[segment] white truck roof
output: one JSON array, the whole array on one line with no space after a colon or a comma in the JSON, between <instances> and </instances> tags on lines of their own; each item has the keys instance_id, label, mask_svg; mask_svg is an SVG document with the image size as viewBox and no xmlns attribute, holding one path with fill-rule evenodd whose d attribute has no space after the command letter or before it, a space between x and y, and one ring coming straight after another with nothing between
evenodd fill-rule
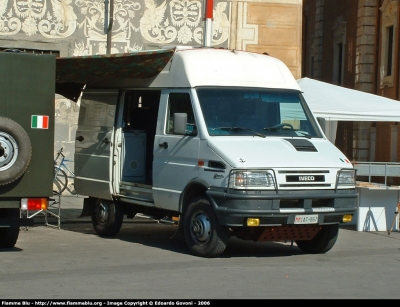
<instances>
[{"instance_id":1,"label":"white truck roof","mask_svg":"<svg viewBox=\"0 0 400 307\"><path fill-rule=\"evenodd\" d=\"M170 61L164 69L154 80L150 86L153 87L179 87L214 86L224 86L280 88L300 90L299 86L289 69L283 62L276 58L267 55L249 52L224 49L204 48L195 48L191 49L176 50Z\"/></svg>"},{"instance_id":2,"label":"white truck roof","mask_svg":"<svg viewBox=\"0 0 400 307\"><path fill-rule=\"evenodd\" d=\"M56 89L57 93L75 101L79 98L82 88L97 88L101 89L146 87L177 88L186 88L200 86L221 86L277 88L300 90L299 86L289 69L283 62L276 58L262 54L235 50L200 47L202 48L181 49L177 48L140 51L130 53L118 54L97 55L57 58L56 65Z\"/></svg>"}]
</instances>

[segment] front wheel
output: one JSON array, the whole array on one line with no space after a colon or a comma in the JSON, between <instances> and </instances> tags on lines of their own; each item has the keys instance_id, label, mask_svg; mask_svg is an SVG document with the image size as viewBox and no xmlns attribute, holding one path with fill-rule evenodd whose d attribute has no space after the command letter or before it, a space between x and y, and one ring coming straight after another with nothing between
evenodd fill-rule
<instances>
[{"instance_id":1,"label":"front wheel","mask_svg":"<svg viewBox=\"0 0 400 307\"><path fill-rule=\"evenodd\" d=\"M106 237L111 237L117 235L122 225L124 212L120 205L108 200L98 199L94 206L94 209L91 215L92 224L95 231L99 236Z\"/></svg>"},{"instance_id":2,"label":"front wheel","mask_svg":"<svg viewBox=\"0 0 400 307\"><path fill-rule=\"evenodd\" d=\"M312 240L297 240L296 243L297 245L303 252L311 254L316 254L325 253L329 251L333 247L337 240L339 231L339 224L335 224L333 225L326 225L322 226L322 228Z\"/></svg>"},{"instance_id":3,"label":"front wheel","mask_svg":"<svg viewBox=\"0 0 400 307\"><path fill-rule=\"evenodd\" d=\"M195 255L208 258L217 257L224 252L228 241L230 237L229 228L220 225L216 216L207 198L205 197L201 197L192 201L188 206L184 216L184 234L186 243L191 252Z\"/></svg>"}]
</instances>

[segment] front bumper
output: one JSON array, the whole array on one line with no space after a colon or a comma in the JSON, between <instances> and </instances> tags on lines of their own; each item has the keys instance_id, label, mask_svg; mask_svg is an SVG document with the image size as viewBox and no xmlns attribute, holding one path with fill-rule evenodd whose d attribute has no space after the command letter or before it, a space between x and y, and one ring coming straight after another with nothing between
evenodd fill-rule
<instances>
[{"instance_id":1,"label":"front bumper","mask_svg":"<svg viewBox=\"0 0 400 307\"><path fill-rule=\"evenodd\" d=\"M294 190L274 192L276 191L234 191L228 194L225 189L215 188L210 188L207 192L218 219L221 225L230 226L246 226L246 219L250 217L256 218L260 218L260 226L270 226L293 225L297 215L303 215L318 214L318 225L339 223L345 214L355 214L357 207L357 200L358 194L356 189L344 190L309 190L298 191Z\"/></svg>"}]
</instances>

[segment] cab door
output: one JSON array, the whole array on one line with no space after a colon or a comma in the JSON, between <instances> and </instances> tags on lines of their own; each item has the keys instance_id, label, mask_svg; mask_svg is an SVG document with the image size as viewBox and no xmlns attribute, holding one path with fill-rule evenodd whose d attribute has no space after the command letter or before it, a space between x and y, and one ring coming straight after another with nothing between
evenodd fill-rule
<instances>
[{"instance_id":1,"label":"cab door","mask_svg":"<svg viewBox=\"0 0 400 307\"><path fill-rule=\"evenodd\" d=\"M168 90L162 92L159 116L160 119L155 138L154 147L153 174L153 192L156 205L163 208L174 210L179 210L179 200L182 192L191 179L198 177L198 162L200 139L197 130L196 120L192 105L190 90ZM173 124L174 113L186 113L188 121L186 134L180 135L174 133L174 122Z\"/></svg>"},{"instance_id":2,"label":"cab door","mask_svg":"<svg viewBox=\"0 0 400 307\"><path fill-rule=\"evenodd\" d=\"M98 90L84 92L81 101L78 124L78 128L76 133L74 162L75 176L74 186L78 194L106 199L112 199L111 194L111 179L110 172L112 159L110 155L113 137L116 108L119 95L118 90Z\"/></svg>"}]
</instances>

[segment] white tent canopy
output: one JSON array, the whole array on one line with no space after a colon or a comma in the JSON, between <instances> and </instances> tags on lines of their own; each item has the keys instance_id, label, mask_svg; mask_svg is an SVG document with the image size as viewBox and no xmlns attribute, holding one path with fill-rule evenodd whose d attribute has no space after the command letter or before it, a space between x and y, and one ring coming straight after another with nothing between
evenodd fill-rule
<instances>
[{"instance_id":1,"label":"white tent canopy","mask_svg":"<svg viewBox=\"0 0 400 307\"><path fill-rule=\"evenodd\" d=\"M346 121L381 121L400 122L400 101L395 100L372 94L339 86L334 85L308 78L302 78L297 81L309 106L316 117L322 117L327 120Z\"/></svg>"},{"instance_id":2,"label":"white tent canopy","mask_svg":"<svg viewBox=\"0 0 400 307\"><path fill-rule=\"evenodd\" d=\"M364 121L395 122L400 122L400 101L395 100L380 96L327 83L308 78L302 78L297 81L310 108L316 117L324 119L320 123L327 137L334 143L336 133L337 121Z\"/></svg>"}]
</instances>

